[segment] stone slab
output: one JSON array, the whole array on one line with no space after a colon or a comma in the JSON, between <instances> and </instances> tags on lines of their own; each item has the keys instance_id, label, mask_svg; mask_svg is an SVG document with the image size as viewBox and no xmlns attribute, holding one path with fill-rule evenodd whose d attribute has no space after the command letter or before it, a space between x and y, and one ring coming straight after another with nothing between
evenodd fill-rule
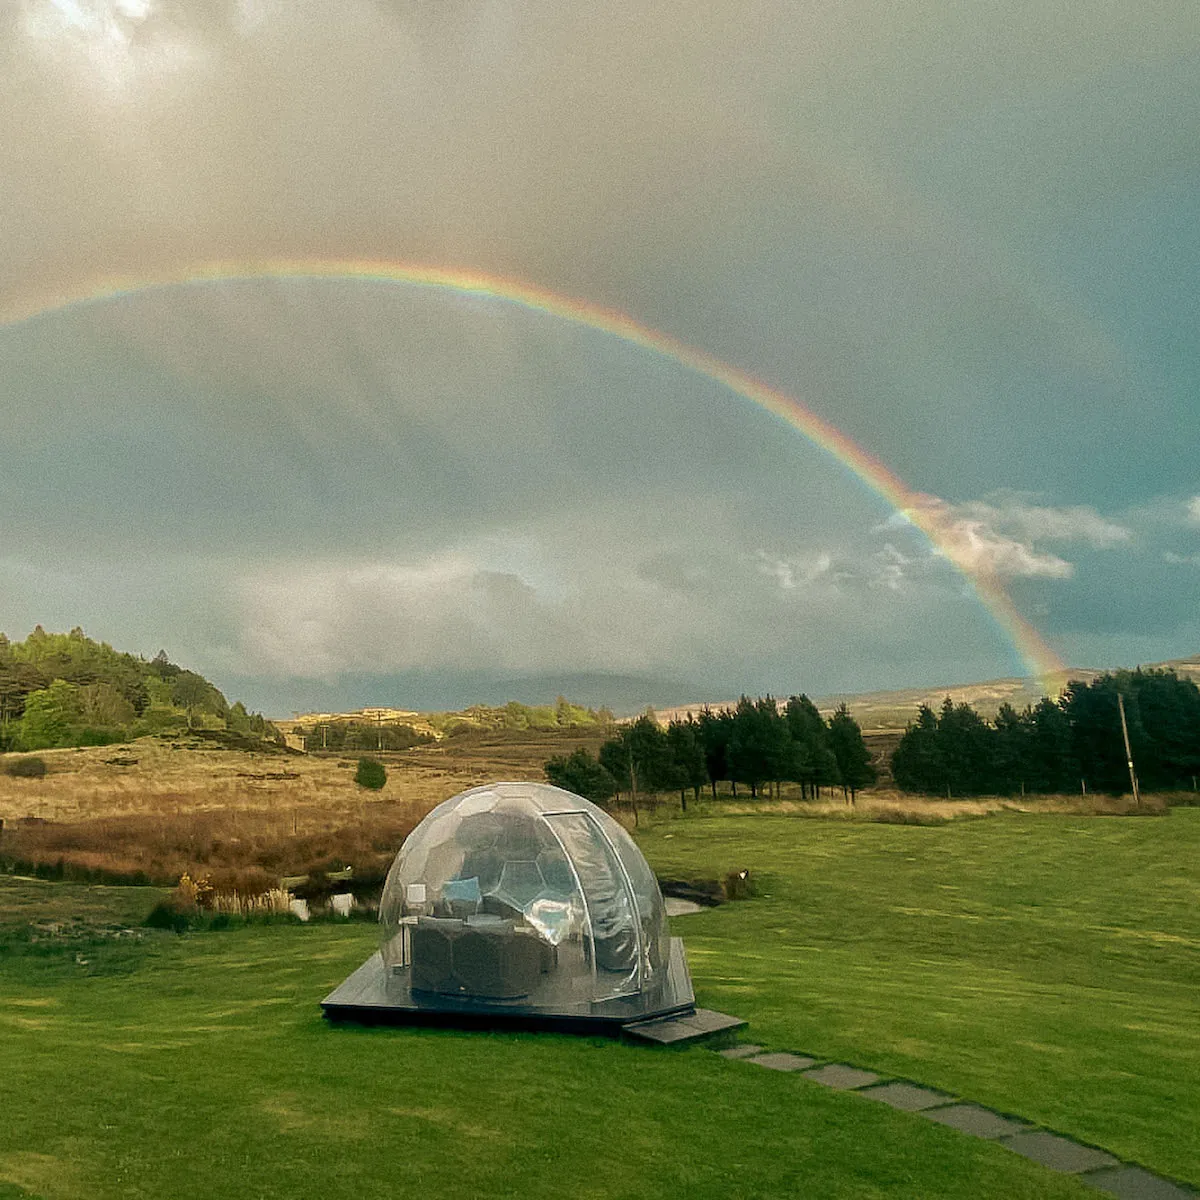
<instances>
[{"instance_id":1,"label":"stone slab","mask_svg":"<svg viewBox=\"0 0 1200 1200\"><path fill-rule=\"evenodd\" d=\"M667 917L674 917L688 915L703 912L705 908L693 901L676 897L668 896L663 898Z\"/></svg>"},{"instance_id":2,"label":"stone slab","mask_svg":"<svg viewBox=\"0 0 1200 1200\"><path fill-rule=\"evenodd\" d=\"M1138 1167L1126 1166L1095 1171L1081 1176L1084 1181L1101 1191L1124 1200L1194 1200L1195 1193Z\"/></svg>"},{"instance_id":3,"label":"stone slab","mask_svg":"<svg viewBox=\"0 0 1200 1200\"><path fill-rule=\"evenodd\" d=\"M746 1043L718 1051L721 1056L730 1059L739 1059L748 1058L762 1053L762 1046L755 1044Z\"/></svg>"},{"instance_id":4,"label":"stone slab","mask_svg":"<svg viewBox=\"0 0 1200 1200\"><path fill-rule=\"evenodd\" d=\"M880 1101L902 1111L915 1112L927 1109L951 1104L954 1100L953 1096L904 1082L893 1082L863 1089L860 1094Z\"/></svg>"},{"instance_id":5,"label":"stone slab","mask_svg":"<svg viewBox=\"0 0 1200 1200\"><path fill-rule=\"evenodd\" d=\"M879 1074L845 1065L834 1063L817 1069L805 1071L805 1077L821 1084L840 1090L853 1090L879 1081Z\"/></svg>"},{"instance_id":6,"label":"stone slab","mask_svg":"<svg viewBox=\"0 0 1200 1200\"><path fill-rule=\"evenodd\" d=\"M971 1135L988 1139L1006 1138L1019 1133L1028 1128L1023 1124L982 1107L971 1104L957 1104L946 1107L924 1110L919 1114L929 1119Z\"/></svg>"},{"instance_id":7,"label":"stone slab","mask_svg":"<svg viewBox=\"0 0 1200 1200\"><path fill-rule=\"evenodd\" d=\"M745 1060L756 1065L779 1071L798 1071L813 1066L815 1059L785 1052L760 1054Z\"/></svg>"},{"instance_id":8,"label":"stone slab","mask_svg":"<svg viewBox=\"0 0 1200 1200\"><path fill-rule=\"evenodd\" d=\"M1100 1150L1083 1145L1065 1137L1045 1132L1025 1132L1005 1139L1002 1144L1017 1153L1051 1169L1067 1173L1075 1173L1120 1165L1116 1158Z\"/></svg>"},{"instance_id":9,"label":"stone slab","mask_svg":"<svg viewBox=\"0 0 1200 1200\"><path fill-rule=\"evenodd\" d=\"M744 1027L748 1023L743 1019L703 1008L697 1008L691 1013L630 1024L626 1026L624 1031L628 1036L665 1045L671 1045L689 1042L720 1033Z\"/></svg>"}]
</instances>

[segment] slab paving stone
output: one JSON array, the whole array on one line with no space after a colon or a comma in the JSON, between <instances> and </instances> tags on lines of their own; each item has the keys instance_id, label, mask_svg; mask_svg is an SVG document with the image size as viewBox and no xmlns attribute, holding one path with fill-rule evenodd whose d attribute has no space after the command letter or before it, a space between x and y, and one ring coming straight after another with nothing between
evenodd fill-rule
<instances>
[{"instance_id":1,"label":"slab paving stone","mask_svg":"<svg viewBox=\"0 0 1200 1200\"><path fill-rule=\"evenodd\" d=\"M878 1081L880 1077L875 1073L845 1065L835 1063L813 1070L805 1071L805 1077L827 1086L841 1090L852 1090Z\"/></svg>"},{"instance_id":2,"label":"slab paving stone","mask_svg":"<svg viewBox=\"0 0 1200 1200\"><path fill-rule=\"evenodd\" d=\"M946 1107L924 1110L919 1114L929 1119L978 1137L992 1139L1018 1134L1027 1128L1024 1124L1002 1116L988 1109L972 1104L958 1104Z\"/></svg>"},{"instance_id":3,"label":"slab paving stone","mask_svg":"<svg viewBox=\"0 0 1200 1200\"><path fill-rule=\"evenodd\" d=\"M1193 1200L1195 1193L1138 1167L1127 1166L1095 1171L1081 1176L1082 1180L1102 1191L1125 1200Z\"/></svg>"},{"instance_id":4,"label":"slab paving stone","mask_svg":"<svg viewBox=\"0 0 1200 1200\"><path fill-rule=\"evenodd\" d=\"M1116 1158L1100 1150L1082 1145L1067 1138L1044 1132L1027 1132L1017 1134L1004 1140L1003 1145L1021 1155L1052 1169L1069 1173L1080 1172L1119 1165Z\"/></svg>"},{"instance_id":5,"label":"slab paving stone","mask_svg":"<svg viewBox=\"0 0 1200 1200\"><path fill-rule=\"evenodd\" d=\"M773 1070L786 1071L793 1071L802 1070L813 1065L816 1060L808 1057L784 1052L778 1052L757 1055L744 1060Z\"/></svg>"},{"instance_id":6,"label":"slab paving stone","mask_svg":"<svg viewBox=\"0 0 1200 1200\"><path fill-rule=\"evenodd\" d=\"M633 1023L624 1028L624 1036L665 1045L679 1044L699 1040L708 1036L741 1028L748 1023L743 1019L699 1007L690 1014L657 1018Z\"/></svg>"},{"instance_id":7,"label":"slab paving stone","mask_svg":"<svg viewBox=\"0 0 1200 1200\"><path fill-rule=\"evenodd\" d=\"M741 1059L750 1057L755 1055L759 1055L762 1051L762 1046L754 1044L744 1044L717 1051L721 1056L730 1059Z\"/></svg>"},{"instance_id":8,"label":"slab paving stone","mask_svg":"<svg viewBox=\"0 0 1200 1200\"><path fill-rule=\"evenodd\" d=\"M915 1112L952 1103L953 1096L904 1082L893 1082L863 1089L860 1094L880 1101L902 1111Z\"/></svg>"}]
</instances>

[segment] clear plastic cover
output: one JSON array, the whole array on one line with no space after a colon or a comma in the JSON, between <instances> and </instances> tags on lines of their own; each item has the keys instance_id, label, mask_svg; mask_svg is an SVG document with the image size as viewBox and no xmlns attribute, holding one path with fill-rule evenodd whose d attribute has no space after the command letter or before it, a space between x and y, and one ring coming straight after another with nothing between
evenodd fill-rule
<instances>
[{"instance_id":1,"label":"clear plastic cover","mask_svg":"<svg viewBox=\"0 0 1200 1200\"><path fill-rule=\"evenodd\" d=\"M654 876L636 844L619 824L588 800L546 784L499 783L466 791L436 807L407 838L388 876L379 909L383 932L382 954L387 974L414 994L559 1011L649 993L664 986L669 953L665 908Z\"/></svg>"}]
</instances>

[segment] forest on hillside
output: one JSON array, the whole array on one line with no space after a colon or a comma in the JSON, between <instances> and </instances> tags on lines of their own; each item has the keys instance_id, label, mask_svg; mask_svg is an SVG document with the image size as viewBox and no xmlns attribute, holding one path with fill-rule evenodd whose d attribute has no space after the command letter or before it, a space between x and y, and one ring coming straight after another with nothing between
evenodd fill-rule
<instances>
[{"instance_id":1,"label":"forest on hillside","mask_svg":"<svg viewBox=\"0 0 1200 1200\"><path fill-rule=\"evenodd\" d=\"M188 729L219 729L254 738L281 740L278 730L260 714L248 712L241 702L229 703L219 689L201 675L171 662L163 650L150 660L115 650L109 644L91 639L78 626L67 633L48 633L39 624L24 641L11 641L0 632L0 750L37 750L71 746L112 744L142 735Z\"/></svg>"}]
</instances>

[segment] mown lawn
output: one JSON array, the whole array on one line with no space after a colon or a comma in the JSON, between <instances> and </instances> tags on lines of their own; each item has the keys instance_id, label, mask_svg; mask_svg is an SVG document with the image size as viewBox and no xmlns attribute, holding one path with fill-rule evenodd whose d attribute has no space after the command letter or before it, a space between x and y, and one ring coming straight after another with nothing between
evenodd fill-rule
<instances>
[{"instance_id":1,"label":"mown lawn","mask_svg":"<svg viewBox=\"0 0 1200 1200\"><path fill-rule=\"evenodd\" d=\"M840 1058L946 1089L1037 1121L1167 1174L1200 1184L1200 845L1200 809L1175 809L1165 818L1113 818L1007 814L935 827L839 823L772 816L703 818L662 822L641 832L640 840L658 870L720 874L733 867L750 867L758 878L760 897L676 921L687 942L693 975L706 1003L749 1018L756 1041Z\"/></svg>"},{"instance_id":2,"label":"mown lawn","mask_svg":"<svg viewBox=\"0 0 1200 1200\"><path fill-rule=\"evenodd\" d=\"M746 1197L750 1196L1048 1198L1095 1195L1079 1183L925 1120L699 1050L671 1051L547 1035L486 1035L326 1026L315 1004L374 947L369 925L317 925L101 942L48 954L0 954L0 1197L228 1197ZM675 923L686 938L700 1002L748 1017L755 1041L836 1057L958 1092L1103 1145L1159 1171L1200 1182L1194 1127L1200 1108L1200 811L1176 811L1163 820L1002 816L933 828L838 823L799 818L706 816L657 823L639 835L655 866L694 873L750 866L763 894ZM0 883L0 915L11 889L56 886L55 904L70 907L72 886ZM103 912L103 894L80 887L77 899ZM132 898L122 889L113 911L124 921Z\"/></svg>"}]
</instances>

